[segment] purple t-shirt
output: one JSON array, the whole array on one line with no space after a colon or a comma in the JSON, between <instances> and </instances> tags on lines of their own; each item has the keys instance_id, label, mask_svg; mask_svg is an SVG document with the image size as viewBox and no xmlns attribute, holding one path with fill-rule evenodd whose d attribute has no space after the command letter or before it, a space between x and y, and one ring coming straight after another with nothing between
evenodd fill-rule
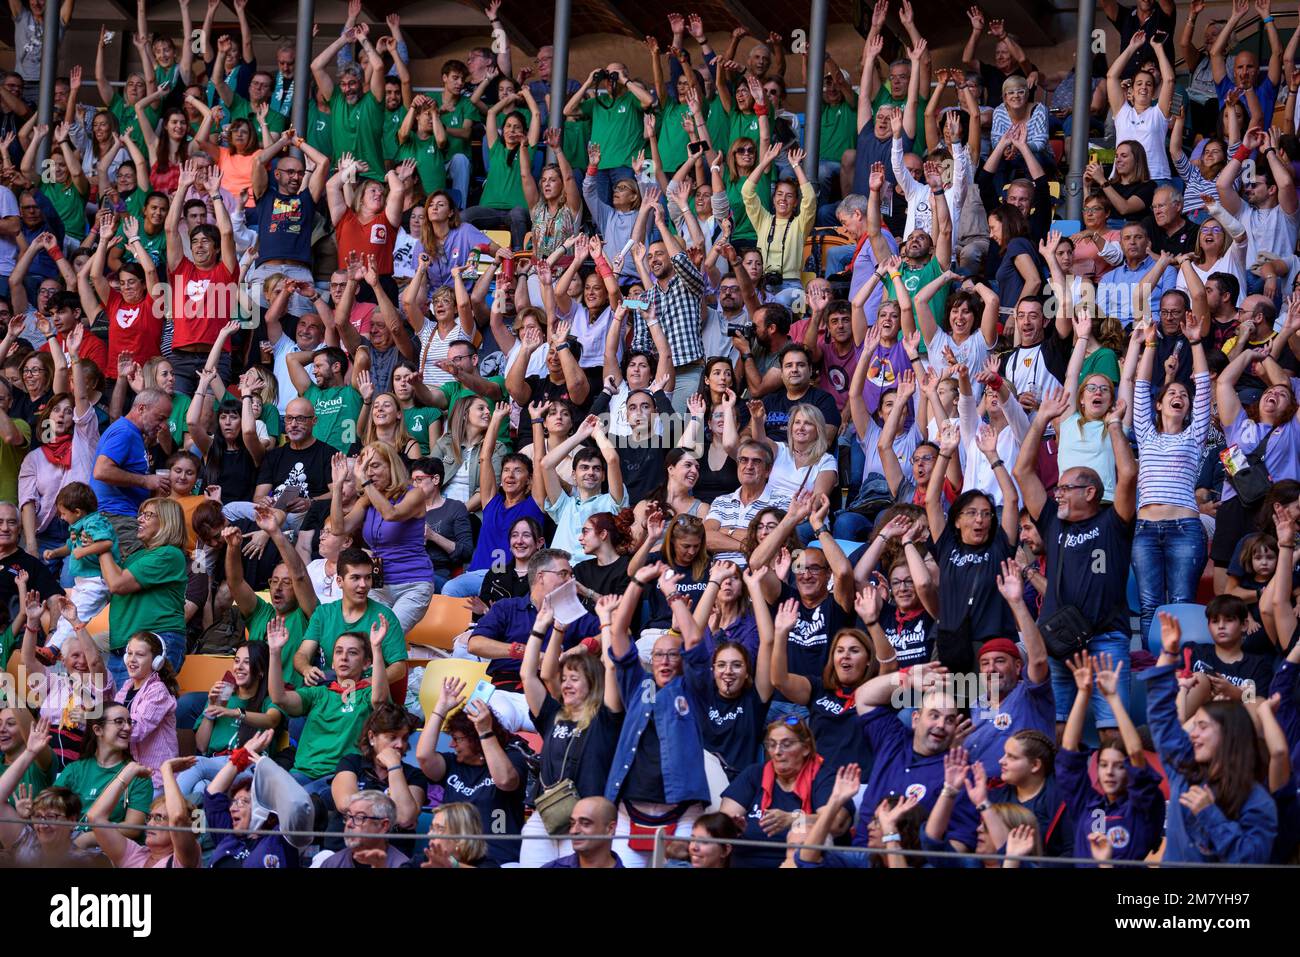
<instances>
[{"instance_id":1,"label":"purple t-shirt","mask_svg":"<svg viewBox=\"0 0 1300 957\"><path fill-rule=\"evenodd\" d=\"M424 544L425 517L423 513L403 521L388 521L383 519L374 507L366 510L363 526L363 536L383 562L383 578L386 583L399 584L432 580L433 568Z\"/></svg>"},{"instance_id":2,"label":"purple t-shirt","mask_svg":"<svg viewBox=\"0 0 1300 957\"><path fill-rule=\"evenodd\" d=\"M451 284L451 269L458 265L463 266L467 264L470 252L477 246L485 245L490 242L486 234L468 223L463 223L449 231L442 244L441 256L433 259L428 268L429 292ZM424 250L424 245L417 243L413 252L416 262Z\"/></svg>"},{"instance_id":3,"label":"purple t-shirt","mask_svg":"<svg viewBox=\"0 0 1300 957\"><path fill-rule=\"evenodd\" d=\"M1264 452L1263 461L1272 482L1300 478L1300 425L1293 419L1280 426L1272 435ZM1262 425L1251 419L1241 410L1236 418L1225 430L1225 440L1228 445L1237 445L1244 455L1255 450L1269 433L1272 427ZM1225 502L1237 494L1229 481L1225 479L1221 499Z\"/></svg>"},{"instance_id":4,"label":"purple t-shirt","mask_svg":"<svg viewBox=\"0 0 1300 957\"><path fill-rule=\"evenodd\" d=\"M873 414L879 409L883 393L898 388L898 379L903 372L912 368L905 349L901 342L896 341L891 347L877 346L874 352L869 355L863 355L861 360L869 363L863 389L863 397L869 412Z\"/></svg>"}]
</instances>

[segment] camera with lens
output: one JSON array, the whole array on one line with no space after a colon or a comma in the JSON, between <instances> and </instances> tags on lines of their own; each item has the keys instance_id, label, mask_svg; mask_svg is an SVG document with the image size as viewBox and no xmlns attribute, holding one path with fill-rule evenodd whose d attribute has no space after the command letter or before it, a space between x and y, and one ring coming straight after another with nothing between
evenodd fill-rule
<instances>
[{"instance_id":1,"label":"camera with lens","mask_svg":"<svg viewBox=\"0 0 1300 957\"><path fill-rule=\"evenodd\" d=\"M752 321L746 319L728 320L727 327L727 332L728 336L739 336L749 339L753 338L755 331L755 327Z\"/></svg>"},{"instance_id":2,"label":"camera with lens","mask_svg":"<svg viewBox=\"0 0 1300 957\"><path fill-rule=\"evenodd\" d=\"M784 276L778 271L773 270L764 272L761 278L761 284L764 289L769 292L774 292L780 289L784 282Z\"/></svg>"}]
</instances>

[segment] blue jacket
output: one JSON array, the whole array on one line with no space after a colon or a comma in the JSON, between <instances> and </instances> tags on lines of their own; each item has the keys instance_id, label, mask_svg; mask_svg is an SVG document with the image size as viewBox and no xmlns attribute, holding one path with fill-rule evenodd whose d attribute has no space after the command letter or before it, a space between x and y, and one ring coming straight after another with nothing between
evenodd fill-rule
<instances>
[{"instance_id":1,"label":"blue jacket","mask_svg":"<svg viewBox=\"0 0 1300 957\"><path fill-rule=\"evenodd\" d=\"M1179 803L1180 797L1193 785L1180 769L1195 761L1192 744L1177 717L1175 665L1165 665L1143 672L1138 678L1148 681L1148 720L1163 763L1170 789L1166 822L1166 846L1164 860L1175 862L1214 861L1261 864L1269 861L1278 826L1276 804L1262 784L1253 786L1237 818L1231 821L1215 803L1197 815Z\"/></svg>"},{"instance_id":2,"label":"blue jacket","mask_svg":"<svg viewBox=\"0 0 1300 957\"><path fill-rule=\"evenodd\" d=\"M652 716L660 742L662 774L665 800L671 804L693 801L710 802L710 792L704 768L702 733L693 711L698 704L693 703L684 676L680 674L662 688L656 688L653 678L641 665L637 648L633 642L627 653L613 660L626 715L606 785L605 798L615 803L635 756L640 737Z\"/></svg>"},{"instance_id":3,"label":"blue jacket","mask_svg":"<svg viewBox=\"0 0 1300 957\"><path fill-rule=\"evenodd\" d=\"M300 868L301 854L277 831L256 831L245 837L229 834L221 836L207 864L208 868L216 867L219 862L228 857L243 861L242 867L251 869L274 868ZM230 811L230 797L225 793L213 794L205 790L203 794L204 813L209 826L220 829L228 829L233 827Z\"/></svg>"}]
</instances>

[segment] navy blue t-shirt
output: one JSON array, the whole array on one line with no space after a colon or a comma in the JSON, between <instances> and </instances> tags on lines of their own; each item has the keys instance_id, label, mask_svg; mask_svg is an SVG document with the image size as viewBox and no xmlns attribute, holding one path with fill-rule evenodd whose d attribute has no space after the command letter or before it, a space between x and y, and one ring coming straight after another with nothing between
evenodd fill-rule
<instances>
[{"instance_id":1,"label":"navy blue t-shirt","mask_svg":"<svg viewBox=\"0 0 1300 957\"><path fill-rule=\"evenodd\" d=\"M940 612L939 621L942 625L951 622L953 631L963 619L970 622L970 638L974 643L992 638L1013 636L1017 633L1014 618L998 590L996 580L1004 560L1014 557L1015 552L1001 527L996 527L988 545L982 547L962 545L955 522L949 522L936 543L935 554L940 571L939 586Z\"/></svg>"},{"instance_id":2,"label":"navy blue t-shirt","mask_svg":"<svg viewBox=\"0 0 1300 957\"><path fill-rule=\"evenodd\" d=\"M789 673L819 680L828 658L830 641L840 629L854 626L855 615L841 608L832 592L821 603L811 609L806 606L795 589L783 584L777 606L792 598L797 602L799 618L787 640L787 663Z\"/></svg>"},{"instance_id":3,"label":"navy blue t-shirt","mask_svg":"<svg viewBox=\"0 0 1300 957\"><path fill-rule=\"evenodd\" d=\"M1094 831L1104 831L1110 839L1113 858L1117 860L1141 860L1161 842L1166 801L1160 789L1161 778L1147 766L1128 766L1128 788L1118 801L1111 801L1092 785L1088 768L1091 753L1062 749L1056 755L1056 777L1060 793L1068 804L1073 824L1073 857L1090 857L1089 835Z\"/></svg>"},{"instance_id":4,"label":"navy blue t-shirt","mask_svg":"<svg viewBox=\"0 0 1300 957\"><path fill-rule=\"evenodd\" d=\"M270 260L284 259L308 264L312 263L311 240L316 203L307 188L292 196L282 194L271 184L256 203L259 262Z\"/></svg>"},{"instance_id":5,"label":"navy blue t-shirt","mask_svg":"<svg viewBox=\"0 0 1300 957\"><path fill-rule=\"evenodd\" d=\"M460 763L452 753L441 753L446 765L443 777L429 780L444 787L444 803L463 801L473 804L478 811L486 834L519 834L524 822L524 802L528 771L524 756L514 747L506 747L505 752L519 778L519 785L514 791L503 791L496 787L486 763L478 766ZM489 857L498 863L516 862L519 858L519 841L491 841L489 845Z\"/></svg>"},{"instance_id":6,"label":"navy blue t-shirt","mask_svg":"<svg viewBox=\"0 0 1300 957\"><path fill-rule=\"evenodd\" d=\"M851 763L859 763L864 780L870 775L873 755L869 744L864 734L850 694L847 701L825 686L819 677L808 679L811 686L809 701L810 725L816 741L819 754L823 756L827 767L834 770Z\"/></svg>"},{"instance_id":7,"label":"navy blue t-shirt","mask_svg":"<svg viewBox=\"0 0 1300 957\"><path fill-rule=\"evenodd\" d=\"M989 801L994 804L1002 803L1019 804L1033 812L1037 820L1046 855L1055 857L1064 855L1071 850L1074 824L1066 803L1060 794L1054 776L1049 774L1039 792L1025 802L1019 801L1014 787L1006 786L990 788Z\"/></svg>"},{"instance_id":8,"label":"navy blue t-shirt","mask_svg":"<svg viewBox=\"0 0 1300 957\"><path fill-rule=\"evenodd\" d=\"M603 796L609 768L612 763L624 715L612 712L602 704L586 728L575 735L576 724L561 717L561 704L548 695L542 705L540 713L531 715L534 726L542 739L540 778L543 787L550 787L566 778L572 780L580 798Z\"/></svg>"},{"instance_id":9,"label":"navy blue t-shirt","mask_svg":"<svg viewBox=\"0 0 1300 957\"><path fill-rule=\"evenodd\" d=\"M762 759L761 743L770 703L762 701L752 682L737 698L727 699L718 692L712 673L712 657L703 641L683 653L684 678L702 733L704 748L720 758L730 779L734 779L740 771Z\"/></svg>"},{"instance_id":10,"label":"navy blue t-shirt","mask_svg":"<svg viewBox=\"0 0 1300 957\"><path fill-rule=\"evenodd\" d=\"M838 428L841 422L841 415L834 398L830 393L814 386L798 399L793 401L788 397L786 389L782 388L763 397L762 401L765 409L765 432L768 438L775 442L784 442L787 438L788 419L790 411L795 405L808 404L815 406L823 415L827 425Z\"/></svg>"},{"instance_id":11,"label":"navy blue t-shirt","mask_svg":"<svg viewBox=\"0 0 1300 957\"><path fill-rule=\"evenodd\" d=\"M1056 500L1048 498L1036 523L1043 542L1048 569L1060 577L1059 602L1057 598L1055 580L1049 580L1039 618L1048 618L1063 605L1075 605L1093 625L1096 633L1119 631L1127 633L1130 627L1127 585L1135 524L1122 521L1111 506L1105 506L1091 519L1066 523L1059 519Z\"/></svg>"},{"instance_id":12,"label":"navy blue t-shirt","mask_svg":"<svg viewBox=\"0 0 1300 957\"><path fill-rule=\"evenodd\" d=\"M760 826L763 772L767 762L754 764L742 771L721 796L735 801L746 809L746 827L740 838L745 840L778 842L785 842L788 836L788 829L773 835L766 834ZM747 868L778 868L785 857L785 848L776 846L772 849L736 846L733 851L732 866ZM829 799L835 783L834 773L828 765L824 765L813 780L809 813L816 813ZM785 811L802 811L803 805L797 794L783 790L778 783L774 783L770 809Z\"/></svg>"}]
</instances>

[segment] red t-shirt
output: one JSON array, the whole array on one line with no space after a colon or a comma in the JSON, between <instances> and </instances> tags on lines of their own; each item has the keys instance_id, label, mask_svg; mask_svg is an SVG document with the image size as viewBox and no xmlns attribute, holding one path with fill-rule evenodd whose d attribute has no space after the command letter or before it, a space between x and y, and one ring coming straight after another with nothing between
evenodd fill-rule
<instances>
[{"instance_id":1,"label":"red t-shirt","mask_svg":"<svg viewBox=\"0 0 1300 957\"><path fill-rule=\"evenodd\" d=\"M129 352L137 362L143 364L160 353L164 322L158 303L148 294L136 304L127 304L121 293L115 290L110 295L105 307L109 328L107 356L112 357L112 365L102 367L105 374L111 378L116 378L117 371L116 358L122 352Z\"/></svg>"},{"instance_id":2,"label":"red t-shirt","mask_svg":"<svg viewBox=\"0 0 1300 957\"><path fill-rule=\"evenodd\" d=\"M355 251L361 256L364 264L366 255L375 255L377 273L381 276L393 274L393 251L398 231L388 220L384 211L369 222L363 224L354 211L348 209L336 227L336 236L339 264L347 263L350 252Z\"/></svg>"},{"instance_id":3,"label":"red t-shirt","mask_svg":"<svg viewBox=\"0 0 1300 957\"><path fill-rule=\"evenodd\" d=\"M232 307L236 301L238 293L235 274L218 259L214 265L206 270L200 269L187 256L171 275L174 332L172 346L210 345L227 322L232 318ZM231 339L225 340L224 351L232 351Z\"/></svg>"},{"instance_id":4,"label":"red t-shirt","mask_svg":"<svg viewBox=\"0 0 1300 957\"><path fill-rule=\"evenodd\" d=\"M92 360L107 377L109 371L108 354L107 347L103 340L86 329L83 333L82 343L80 349L80 358ZM56 332L56 339L62 349L66 361L68 357L66 345L66 337ZM41 346L41 351L50 352L49 341Z\"/></svg>"}]
</instances>

